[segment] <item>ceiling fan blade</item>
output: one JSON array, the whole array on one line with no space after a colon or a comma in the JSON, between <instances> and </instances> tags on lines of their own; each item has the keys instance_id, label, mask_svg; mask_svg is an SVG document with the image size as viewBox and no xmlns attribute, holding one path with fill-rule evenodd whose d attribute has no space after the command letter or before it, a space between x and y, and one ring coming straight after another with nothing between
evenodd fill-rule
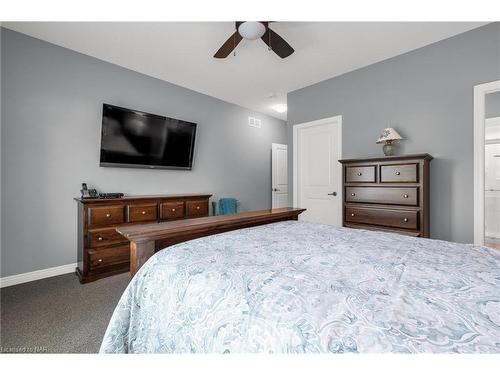
<instances>
[{"instance_id":1,"label":"ceiling fan blade","mask_svg":"<svg viewBox=\"0 0 500 375\"><path fill-rule=\"evenodd\" d=\"M215 58L224 58L228 56L242 40L242 36L237 32L239 31L234 31L236 32L227 39L227 40L214 55Z\"/></svg>"},{"instance_id":2,"label":"ceiling fan blade","mask_svg":"<svg viewBox=\"0 0 500 375\"><path fill-rule=\"evenodd\" d=\"M280 36L275 32L267 27L265 34L261 38L276 54L282 58L286 58L294 52L294 49Z\"/></svg>"}]
</instances>

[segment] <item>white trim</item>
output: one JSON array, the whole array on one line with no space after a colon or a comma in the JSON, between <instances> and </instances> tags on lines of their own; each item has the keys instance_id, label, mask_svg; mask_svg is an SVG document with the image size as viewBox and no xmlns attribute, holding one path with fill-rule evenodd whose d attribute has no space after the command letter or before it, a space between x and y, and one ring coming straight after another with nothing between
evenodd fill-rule
<instances>
[{"instance_id":1,"label":"white trim","mask_svg":"<svg viewBox=\"0 0 500 375\"><path fill-rule=\"evenodd\" d=\"M75 272L75 268L77 267L77 263L70 264L54 267L35 271L26 273L9 276L0 278L0 288L2 288L10 286L24 283L37 280L69 273Z\"/></svg>"},{"instance_id":2,"label":"white trim","mask_svg":"<svg viewBox=\"0 0 500 375\"><path fill-rule=\"evenodd\" d=\"M500 91L500 80L474 86L474 243L477 245L484 245L484 176L485 168L484 164L485 146L485 96L490 93Z\"/></svg>"},{"instance_id":3,"label":"white trim","mask_svg":"<svg viewBox=\"0 0 500 375\"><path fill-rule=\"evenodd\" d=\"M330 123L336 123L338 144L338 159L342 159L342 116L340 115L322 119L304 123L293 125L293 164L292 168L293 180L293 189L292 193L293 199L293 207L297 207L298 201L298 185L297 170L298 166L297 143L298 130L300 129L322 125ZM337 187L338 197L342 203L343 201L343 196L341 176L342 176L342 167L340 163L337 163L338 173L339 178L337 182ZM339 204L339 213L338 211L339 222L342 223L342 204Z\"/></svg>"}]
</instances>

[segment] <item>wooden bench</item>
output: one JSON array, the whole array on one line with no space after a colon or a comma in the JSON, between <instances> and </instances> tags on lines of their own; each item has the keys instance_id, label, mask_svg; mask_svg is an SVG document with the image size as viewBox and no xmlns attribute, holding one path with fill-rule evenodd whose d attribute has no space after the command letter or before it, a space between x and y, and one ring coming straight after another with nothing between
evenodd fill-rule
<instances>
[{"instance_id":1,"label":"wooden bench","mask_svg":"<svg viewBox=\"0 0 500 375\"><path fill-rule=\"evenodd\" d=\"M169 246L197 238L225 232L238 229L245 228L282 221L293 220L298 220L298 216L306 209L294 208L280 208L276 209L272 209L239 213L234 215L216 216L185 220L151 224L137 225L129 227L119 227L116 230L130 241L130 270L132 278L144 263L157 251Z\"/></svg>"}]
</instances>

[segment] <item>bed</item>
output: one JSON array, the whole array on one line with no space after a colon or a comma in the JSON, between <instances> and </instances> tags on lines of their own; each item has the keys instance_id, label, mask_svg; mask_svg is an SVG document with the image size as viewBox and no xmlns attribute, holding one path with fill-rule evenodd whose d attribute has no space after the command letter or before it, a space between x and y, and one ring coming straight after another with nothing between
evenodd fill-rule
<instances>
[{"instance_id":1,"label":"bed","mask_svg":"<svg viewBox=\"0 0 500 375\"><path fill-rule=\"evenodd\" d=\"M285 221L209 236L178 244L156 253L141 267L128 286L116 307L102 342L100 353L381 353L500 353L500 252L484 247L404 236L396 234L336 227L299 221Z\"/></svg>"}]
</instances>

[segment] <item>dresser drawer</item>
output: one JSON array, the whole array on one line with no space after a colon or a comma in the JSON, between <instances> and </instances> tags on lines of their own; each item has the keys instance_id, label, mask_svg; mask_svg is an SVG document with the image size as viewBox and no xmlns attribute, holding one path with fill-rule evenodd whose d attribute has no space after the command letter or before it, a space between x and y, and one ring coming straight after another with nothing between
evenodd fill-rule
<instances>
[{"instance_id":1,"label":"dresser drawer","mask_svg":"<svg viewBox=\"0 0 500 375\"><path fill-rule=\"evenodd\" d=\"M180 219L184 218L184 202L182 201L173 201L171 202L165 202L160 205L160 215L162 219Z\"/></svg>"},{"instance_id":2,"label":"dresser drawer","mask_svg":"<svg viewBox=\"0 0 500 375\"><path fill-rule=\"evenodd\" d=\"M380 180L382 182L418 182L418 172L417 170L418 164L402 164L398 165L381 165Z\"/></svg>"},{"instance_id":3,"label":"dresser drawer","mask_svg":"<svg viewBox=\"0 0 500 375\"><path fill-rule=\"evenodd\" d=\"M108 246L114 244L124 243L128 243L128 241L125 237L120 234L113 228L109 229L92 229L88 231L88 247L97 247Z\"/></svg>"},{"instance_id":4,"label":"dresser drawer","mask_svg":"<svg viewBox=\"0 0 500 375\"><path fill-rule=\"evenodd\" d=\"M93 270L99 269L118 264L126 263L130 261L130 248L128 244L100 249L92 249L88 250L89 262L90 269Z\"/></svg>"},{"instance_id":5,"label":"dresser drawer","mask_svg":"<svg viewBox=\"0 0 500 375\"><path fill-rule=\"evenodd\" d=\"M158 216L157 213L158 208L156 203L147 204L127 205L127 214L128 222L134 222L149 221L156 220Z\"/></svg>"},{"instance_id":6,"label":"dresser drawer","mask_svg":"<svg viewBox=\"0 0 500 375\"><path fill-rule=\"evenodd\" d=\"M370 203L387 204L410 205L416 206L418 203L418 188L403 188L381 187L346 187L346 196L345 201L350 202Z\"/></svg>"},{"instance_id":7,"label":"dresser drawer","mask_svg":"<svg viewBox=\"0 0 500 375\"><path fill-rule=\"evenodd\" d=\"M119 224L124 222L124 206L113 206L93 207L89 208L89 226L93 227L102 226L106 226L114 224Z\"/></svg>"},{"instance_id":8,"label":"dresser drawer","mask_svg":"<svg viewBox=\"0 0 500 375\"><path fill-rule=\"evenodd\" d=\"M378 208L352 207L346 207L345 212L345 221L348 222L394 227L418 230L418 211L395 210Z\"/></svg>"},{"instance_id":9,"label":"dresser drawer","mask_svg":"<svg viewBox=\"0 0 500 375\"><path fill-rule=\"evenodd\" d=\"M346 167L345 182L376 182L376 166L353 166L351 167Z\"/></svg>"},{"instance_id":10,"label":"dresser drawer","mask_svg":"<svg viewBox=\"0 0 500 375\"><path fill-rule=\"evenodd\" d=\"M186 204L186 216L190 218L194 217L207 216L208 214L208 201L203 200L203 201L199 200L201 201L187 201Z\"/></svg>"}]
</instances>

